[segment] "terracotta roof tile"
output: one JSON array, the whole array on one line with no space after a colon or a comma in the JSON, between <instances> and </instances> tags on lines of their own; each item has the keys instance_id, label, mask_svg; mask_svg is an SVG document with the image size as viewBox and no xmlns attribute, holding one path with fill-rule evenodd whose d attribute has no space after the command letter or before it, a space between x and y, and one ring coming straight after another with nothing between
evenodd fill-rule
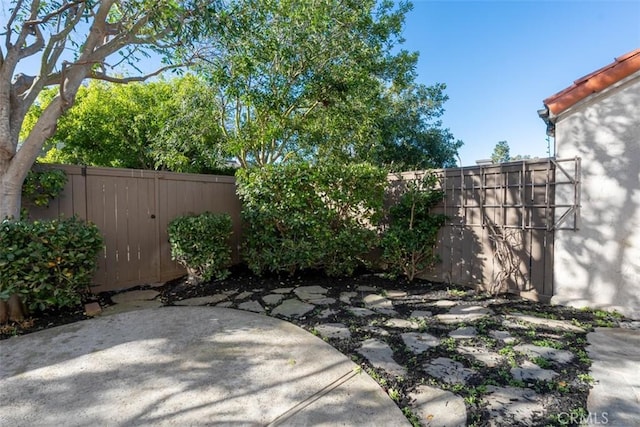
<instances>
[{"instance_id":1,"label":"terracotta roof tile","mask_svg":"<svg viewBox=\"0 0 640 427\"><path fill-rule=\"evenodd\" d=\"M575 81L573 85L549 97L543 101L551 113L557 115L569 108L590 95L601 91L630 75L640 70L640 48L619 57L612 63Z\"/></svg>"}]
</instances>

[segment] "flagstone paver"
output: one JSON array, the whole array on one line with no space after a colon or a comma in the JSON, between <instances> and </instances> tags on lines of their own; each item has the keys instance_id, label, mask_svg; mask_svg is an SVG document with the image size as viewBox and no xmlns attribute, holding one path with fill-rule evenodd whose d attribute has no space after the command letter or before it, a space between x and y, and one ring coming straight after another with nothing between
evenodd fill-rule
<instances>
[{"instance_id":1,"label":"flagstone paver","mask_svg":"<svg viewBox=\"0 0 640 427\"><path fill-rule=\"evenodd\" d=\"M431 305L438 307L449 308L457 305L458 303L459 302L448 300L439 300L434 303Z\"/></svg>"},{"instance_id":2,"label":"flagstone paver","mask_svg":"<svg viewBox=\"0 0 640 427\"><path fill-rule=\"evenodd\" d=\"M513 347L513 350L524 354L530 357L542 357L542 358L560 363L570 363L575 357L572 352L565 350L559 350L554 348L542 346L538 346L531 344L521 344Z\"/></svg>"},{"instance_id":3,"label":"flagstone paver","mask_svg":"<svg viewBox=\"0 0 640 427\"><path fill-rule=\"evenodd\" d=\"M388 299L380 295L374 294L369 294L364 297L363 300L366 308L373 310L376 312L392 316L399 314L393 309L393 303Z\"/></svg>"},{"instance_id":4,"label":"flagstone paver","mask_svg":"<svg viewBox=\"0 0 640 427\"><path fill-rule=\"evenodd\" d=\"M225 301L215 305L217 306L215 307L228 308L233 307L234 303L231 301Z\"/></svg>"},{"instance_id":5,"label":"flagstone paver","mask_svg":"<svg viewBox=\"0 0 640 427\"><path fill-rule=\"evenodd\" d=\"M466 327L462 327L450 332L449 336L455 339L469 339L473 338L477 336L477 330L473 327L470 326Z\"/></svg>"},{"instance_id":6,"label":"flagstone paver","mask_svg":"<svg viewBox=\"0 0 640 427\"><path fill-rule=\"evenodd\" d=\"M271 292L279 294L283 294L290 293L295 288L291 287L285 287L283 288L278 288L271 290Z\"/></svg>"},{"instance_id":7,"label":"flagstone paver","mask_svg":"<svg viewBox=\"0 0 640 427\"><path fill-rule=\"evenodd\" d=\"M522 425L533 426L534 417L545 413L545 401L536 392L531 389L525 388L507 387L487 386L487 393L482 400L486 405L490 415L489 420L489 425L499 427L513 425L517 422Z\"/></svg>"},{"instance_id":8,"label":"flagstone paver","mask_svg":"<svg viewBox=\"0 0 640 427\"><path fill-rule=\"evenodd\" d=\"M326 297L327 289L323 287L313 285L315 286L307 286L295 288L294 292L298 298L306 302L316 305L329 305L335 303L336 301L334 298Z\"/></svg>"},{"instance_id":9,"label":"flagstone paver","mask_svg":"<svg viewBox=\"0 0 640 427\"><path fill-rule=\"evenodd\" d=\"M152 290L136 290L132 291L127 291L112 296L111 299L114 305L108 306L103 309L101 315L106 316L137 310L160 307L164 305L157 296L159 296L159 292Z\"/></svg>"},{"instance_id":10,"label":"flagstone paver","mask_svg":"<svg viewBox=\"0 0 640 427\"><path fill-rule=\"evenodd\" d=\"M510 344L514 343L518 341L518 339L512 336L510 332L501 330L492 330L488 332L490 336L505 343L506 344Z\"/></svg>"},{"instance_id":11,"label":"flagstone paver","mask_svg":"<svg viewBox=\"0 0 640 427\"><path fill-rule=\"evenodd\" d=\"M128 302L119 303L109 306L105 307L102 311L101 316L107 316L115 314L137 310L156 308L162 307L164 304L159 300L133 300Z\"/></svg>"},{"instance_id":12,"label":"flagstone paver","mask_svg":"<svg viewBox=\"0 0 640 427\"><path fill-rule=\"evenodd\" d=\"M438 388L425 385L419 385L416 390L408 395L412 401L410 405L413 411L424 426L455 427L462 427L467 425L467 416L465 404L463 398L452 393Z\"/></svg>"},{"instance_id":13,"label":"flagstone paver","mask_svg":"<svg viewBox=\"0 0 640 427\"><path fill-rule=\"evenodd\" d=\"M431 311L421 310L415 310L410 314L410 318L412 318L420 320L425 320L430 318L434 315Z\"/></svg>"},{"instance_id":14,"label":"flagstone paver","mask_svg":"<svg viewBox=\"0 0 640 427\"><path fill-rule=\"evenodd\" d=\"M394 299L401 299L407 297L407 292L402 290L387 290L385 293L387 298Z\"/></svg>"},{"instance_id":15,"label":"flagstone paver","mask_svg":"<svg viewBox=\"0 0 640 427\"><path fill-rule=\"evenodd\" d=\"M259 313L264 313L265 311L261 304L257 301L248 301L238 304L238 308L242 310L254 312Z\"/></svg>"},{"instance_id":16,"label":"flagstone paver","mask_svg":"<svg viewBox=\"0 0 640 427\"><path fill-rule=\"evenodd\" d=\"M375 315L375 312L371 310L365 308L359 307L348 307L347 310L357 317L366 317L368 316Z\"/></svg>"},{"instance_id":17,"label":"flagstone paver","mask_svg":"<svg viewBox=\"0 0 640 427\"><path fill-rule=\"evenodd\" d=\"M332 338L347 339L351 338L351 333L348 327L341 323L329 323L325 324L315 325L315 330L322 336L328 338Z\"/></svg>"},{"instance_id":18,"label":"flagstone paver","mask_svg":"<svg viewBox=\"0 0 640 427\"><path fill-rule=\"evenodd\" d=\"M518 367L513 367L510 371L514 379L526 381L530 380L541 381L550 381L559 374L552 370L544 369L533 363L529 361L525 361Z\"/></svg>"},{"instance_id":19,"label":"flagstone paver","mask_svg":"<svg viewBox=\"0 0 640 427\"><path fill-rule=\"evenodd\" d=\"M318 318L324 319L329 317L338 313L338 312L332 309L328 308L326 309L324 309L318 316Z\"/></svg>"},{"instance_id":20,"label":"flagstone paver","mask_svg":"<svg viewBox=\"0 0 640 427\"><path fill-rule=\"evenodd\" d=\"M241 300L246 299L253 295L253 292L245 291L239 294L234 297L235 300Z\"/></svg>"},{"instance_id":21,"label":"flagstone paver","mask_svg":"<svg viewBox=\"0 0 640 427\"><path fill-rule=\"evenodd\" d=\"M442 381L451 384L461 383L466 384L467 379L473 375L475 371L464 367L461 363L445 357L440 357L427 362L423 366L424 371L432 376L437 378Z\"/></svg>"},{"instance_id":22,"label":"flagstone paver","mask_svg":"<svg viewBox=\"0 0 640 427\"><path fill-rule=\"evenodd\" d=\"M574 324L570 321L553 319L542 318L530 315L520 314L513 314L509 315L506 315L502 324L508 327L520 329L525 329L530 327L526 324L530 324L547 328L579 333L585 333L586 331L582 328Z\"/></svg>"},{"instance_id":23,"label":"flagstone paver","mask_svg":"<svg viewBox=\"0 0 640 427\"><path fill-rule=\"evenodd\" d=\"M347 304L351 304L351 299L357 296L357 293L355 292L342 292L339 297L339 300L344 303Z\"/></svg>"},{"instance_id":24,"label":"flagstone paver","mask_svg":"<svg viewBox=\"0 0 640 427\"><path fill-rule=\"evenodd\" d=\"M495 352L493 352L483 347L461 346L457 347L457 351L462 354L469 356L491 368L495 367L506 361L506 357Z\"/></svg>"},{"instance_id":25,"label":"flagstone paver","mask_svg":"<svg viewBox=\"0 0 640 427\"><path fill-rule=\"evenodd\" d=\"M299 287L294 289L294 293L301 299L304 300L313 299L324 298L328 291L326 288L319 286L316 285L312 286L305 286Z\"/></svg>"},{"instance_id":26,"label":"flagstone paver","mask_svg":"<svg viewBox=\"0 0 640 427\"><path fill-rule=\"evenodd\" d=\"M287 317L299 317L309 312L315 308L315 306L311 304L305 303L297 299L293 298L284 301L278 306L271 311L271 315L281 315Z\"/></svg>"},{"instance_id":27,"label":"flagstone paver","mask_svg":"<svg viewBox=\"0 0 640 427\"><path fill-rule=\"evenodd\" d=\"M418 354L422 353L440 344L440 339L434 336L427 333L408 332L401 334L401 336L405 344L413 353Z\"/></svg>"},{"instance_id":28,"label":"flagstone paver","mask_svg":"<svg viewBox=\"0 0 640 427\"><path fill-rule=\"evenodd\" d=\"M464 322L471 322L482 318L490 314L493 314L492 310L484 306L476 304L472 304L468 305L457 305L451 308L447 314L439 314L435 316L439 321L446 324L450 324Z\"/></svg>"},{"instance_id":29,"label":"flagstone paver","mask_svg":"<svg viewBox=\"0 0 640 427\"><path fill-rule=\"evenodd\" d=\"M362 331L371 333L382 336L388 336L391 334L387 330L381 327L375 326L362 326L364 327L360 328Z\"/></svg>"},{"instance_id":30,"label":"flagstone paver","mask_svg":"<svg viewBox=\"0 0 640 427\"><path fill-rule=\"evenodd\" d=\"M399 318L391 318L384 322L384 326L392 328L405 329L419 329L421 326L417 321L407 320Z\"/></svg>"},{"instance_id":31,"label":"flagstone paver","mask_svg":"<svg viewBox=\"0 0 640 427\"><path fill-rule=\"evenodd\" d=\"M278 304L283 300L284 296L285 295L279 294L270 294L263 297L262 298L263 302L268 305L274 305Z\"/></svg>"},{"instance_id":32,"label":"flagstone paver","mask_svg":"<svg viewBox=\"0 0 640 427\"><path fill-rule=\"evenodd\" d=\"M373 366L384 370L391 375L400 376L406 376L407 373L405 368L397 363L393 358L393 350L384 342L374 338L363 341L361 347L356 351L367 359Z\"/></svg>"}]
</instances>

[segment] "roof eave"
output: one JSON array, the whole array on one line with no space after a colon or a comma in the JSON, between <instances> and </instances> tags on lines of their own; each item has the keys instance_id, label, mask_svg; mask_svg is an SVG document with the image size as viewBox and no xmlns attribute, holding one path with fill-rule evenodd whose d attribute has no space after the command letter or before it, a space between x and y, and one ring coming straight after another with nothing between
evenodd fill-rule
<instances>
[{"instance_id":1,"label":"roof eave","mask_svg":"<svg viewBox=\"0 0 640 427\"><path fill-rule=\"evenodd\" d=\"M549 110L551 114L556 116L592 94L600 92L640 70L640 48L615 59L615 62L606 66L575 81L573 85L545 99L543 102Z\"/></svg>"}]
</instances>

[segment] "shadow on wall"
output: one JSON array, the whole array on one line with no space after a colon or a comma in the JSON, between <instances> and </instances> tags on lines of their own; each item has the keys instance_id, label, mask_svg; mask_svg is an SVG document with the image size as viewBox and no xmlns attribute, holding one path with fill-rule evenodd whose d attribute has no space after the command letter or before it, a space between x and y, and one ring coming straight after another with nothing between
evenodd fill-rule
<instances>
[{"instance_id":1,"label":"shadow on wall","mask_svg":"<svg viewBox=\"0 0 640 427\"><path fill-rule=\"evenodd\" d=\"M578 109L556 124L556 139L559 153L563 156L580 156L582 160L582 202L580 226L578 232L566 231L558 232L556 236L556 301L565 304L618 310L631 317L640 318L640 128L637 117L637 110L640 103L640 83L636 83L635 92L632 86Z\"/></svg>"}]
</instances>

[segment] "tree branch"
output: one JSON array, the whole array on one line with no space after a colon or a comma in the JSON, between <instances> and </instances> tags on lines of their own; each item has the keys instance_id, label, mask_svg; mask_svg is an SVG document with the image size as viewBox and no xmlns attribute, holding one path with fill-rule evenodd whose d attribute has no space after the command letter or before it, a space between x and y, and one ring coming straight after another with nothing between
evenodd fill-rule
<instances>
[{"instance_id":1,"label":"tree branch","mask_svg":"<svg viewBox=\"0 0 640 427\"><path fill-rule=\"evenodd\" d=\"M86 0L77 0L65 4L61 6L56 10L46 15L40 19L32 19L28 21L25 21L25 24L34 25L38 25L46 23L50 20L61 15L66 11L70 9L76 8L81 4L85 5ZM79 14L77 9L71 12L74 14ZM38 9L33 9L33 5L31 10L36 10Z\"/></svg>"},{"instance_id":2,"label":"tree branch","mask_svg":"<svg viewBox=\"0 0 640 427\"><path fill-rule=\"evenodd\" d=\"M151 73L141 76L137 76L122 78L107 75L106 73L93 70L89 73L87 77L90 78L115 83L120 83L141 82L158 75L168 70L179 68L190 64L178 64L176 65L169 65L162 67L155 71Z\"/></svg>"},{"instance_id":3,"label":"tree branch","mask_svg":"<svg viewBox=\"0 0 640 427\"><path fill-rule=\"evenodd\" d=\"M24 58L34 55L44 47L44 38L40 29L37 25L33 27L35 34L36 40L32 44L21 49L18 57L18 61Z\"/></svg>"},{"instance_id":4,"label":"tree branch","mask_svg":"<svg viewBox=\"0 0 640 427\"><path fill-rule=\"evenodd\" d=\"M46 46L42 56L40 74L43 77L48 75L52 72L64 49L67 37L76 26L80 20L84 12L84 8L81 10L77 10L75 15L67 15L66 21L62 30L55 34L52 34Z\"/></svg>"},{"instance_id":5,"label":"tree branch","mask_svg":"<svg viewBox=\"0 0 640 427\"><path fill-rule=\"evenodd\" d=\"M8 52L12 46L11 41L12 27L17 15L23 4L23 0L17 0L14 8L10 17L7 22L6 29L6 33L5 46ZM32 5L32 12L34 6L37 8L39 4L39 0L33 0Z\"/></svg>"}]
</instances>

